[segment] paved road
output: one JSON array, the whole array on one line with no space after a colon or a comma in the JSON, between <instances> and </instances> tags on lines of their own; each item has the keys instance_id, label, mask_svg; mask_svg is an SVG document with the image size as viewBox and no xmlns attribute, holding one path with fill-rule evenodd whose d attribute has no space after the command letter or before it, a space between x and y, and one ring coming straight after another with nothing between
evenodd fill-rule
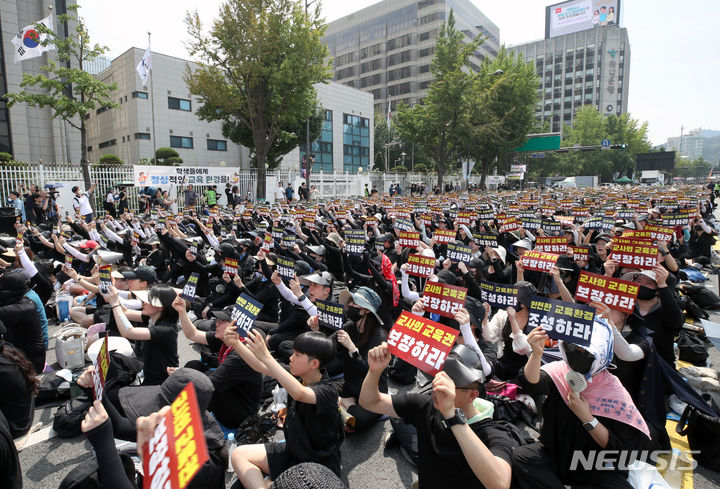
<instances>
[{"instance_id":1,"label":"paved road","mask_svg":"<svg viewBox=\"0 0 720 489\"><path fill-rule=\"evenodd\" d=\"M404 458L396 447L384 449L382 441L390 428L390 423L386 420L365 433L352 435L343 443L342 452L344 482L351 488L372 489L392 489L409 488L417 475L416 471ZM26 489L55 489L72 468L91 458L91 446L83 437L64 439L54 437L26 447L19 455L23 471L25 485ZM708 489L720 487L720 474L699 467L694 474L694 488L699 489ZM179 350L181 365L197 356L186 338L180 333ZM36 411L36 421L42 421L45 427L52 425L52 414L56 408L41 408ZM717 369L720 364L720 352L711 347L711 363ZM713 277L711 284L714 291L718 291L717 277ZM720 322L720 313L713 313L711 320ZM50 351L48 357L48 362L54 362L54 352Z\"/></svg>"}]
</instances>

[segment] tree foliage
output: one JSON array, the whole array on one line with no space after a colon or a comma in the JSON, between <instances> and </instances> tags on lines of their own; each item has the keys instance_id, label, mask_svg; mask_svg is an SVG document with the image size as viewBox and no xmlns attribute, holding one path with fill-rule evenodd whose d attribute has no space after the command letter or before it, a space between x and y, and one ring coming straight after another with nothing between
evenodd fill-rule
<instances>
[{"instance_id":1,"label":"tree foliage","mask_svg":"<svg viewBox=\"0 0 720 489\"><path fill-rule=\"evenodd\" d=\"M98 161L98 165L112 165L119 166L123 165L123 160L118 156L112 153L108 153L101 156Z\"/></svg>"},{"instance_id":2,"label":"tree foliage","mask_svg":"<svg viewBox=\"0 0 720 489\"><path fill-rule=\"evenodd\" d=\"M153 158L151 162L158 165L163 166L170 166L179 165L183 163L183 161L179 154L175 149L168 147L161 147L156 149L155 154L155 158Z\"/></svg>"},{"instance_id":3,"label":"tree foliage","mask_svg":"<svg viewBox=\"0 0 720 489\"><path fill-rule=\"evenodd\" d=\"M711 162L705 160L702 156L695 160L693 162L686 158L682 158L676 159L675 167L673 171L673 176L685 178L707 178L709 174L711 166Z\"/></svg>"},{"instance_id":4,"label":"tree foliage","mask_svg":"<svg viewBox=\"0 0 720 489\"><path fill-rule=\"evenodd\" d=\"M273 147L278 138L283 139L290 128L295 128L316 109L314 84L328 80L331 76L328 51L323 41L325 29L318 4L315 9L306 14L299 2L288 0L227 0L221 5L218 18L214 20L208 32L204 30L197 12L187 14L186 23L191 39L188 46L191 55L200 58L200 67L194 71L188 68L184 78L192 94L201 98L201 106L198 114L201 119L211 121L218 120L232 124L228 128L244 126L252 132L252 144L258 169L258 198L266 197L265 178L268 156L273 157Z\"/></svg>"},{"instance_id":5,"label":"tree foliage","mask_svg":"<svg viewBox=\"0 0 720 489\"><path fill-rule=\"evenodd\" d=\"M115 108L119 106L112 100L111 94L117 89L117 83L107 84L83 70L85 63L90 62L107 52L108 47L91 43L88 31L83 18L77 15L78 5L68 5L66 14L58 14L58 22L69 27L69 35L64 37L47 28L41 23L35 24L35 29L41 34L47 34L47 38L41 44L45 46L54 45L57 55L57 61L48 58L47 64L41 66L39 74L24 73L20 86L23 90L18 93L7 93L8 107L18 103L24 103L32 107L52 109L52 118L59 118L80 131L81 137L81 159L86 187L91 185L88 167L85 115L101 107Z\"/></svg>"},{"instance_id":6,"label":"tree foliage","mask_svg":"<svg viewBox=\"0 0 720 489\"><path fill-rule=\"evenodd\" d=\"M529 174L530 178L540 178L548 176L598 175L605 181L611 181L620 176L632 174L636 154L650 151L650 145L647 134L648 124L634 119L628 114L603 116L590 104L579 109L571 126L564 126L561 146L571 148L575 146L599 146L603 139L608 139L614 145L626 144L627 149L617 149L586 151L570 151L566 153L552 155L542 160L530 162Z\"/></svg>"},{"instance_id":7,"label":"tree foliage","mask_svg":"<svg viewBox=\"0 0 720 489\"><path fill-rule=\"evenodd\" d=\"M434 82L428 87L428 94L423 104L408 108L402 104L397 107L398 119L398 133L403 140L414 143L430 157L438 174L438 185L442 186L443 177L449 168L455 163L459 149L465 142L471 130L469 126L474 98L472 94L476 76L470 71L469 60L483 40L480 35L468 43L464 34L455 27L453 10L441 28L436 41L435 51L431 66Z\"/></svg>"}]
</instances>

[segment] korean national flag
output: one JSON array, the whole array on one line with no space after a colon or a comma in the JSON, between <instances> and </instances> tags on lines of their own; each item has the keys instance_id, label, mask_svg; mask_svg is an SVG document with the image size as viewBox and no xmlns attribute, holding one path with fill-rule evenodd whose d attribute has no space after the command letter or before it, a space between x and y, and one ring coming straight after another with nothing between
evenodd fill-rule
<instances>
[{"instance_id":1,"label":"korean national flag","mask_svg":"<svg viewBox=\"0 0 720 489\"><path fill-rule=\"evenodd\" d=\"M41 56L43 52L56 49L53 44L48 44L44 46L42 43L48 38L48 34L43 34L39 33L35 26L41 24L49 30L52 30L53 23L51 14L45 18L34 24L27 26L17 33L11 41L14 46L15 54L14 63Z\"/></svg>"},{"instance_id":2,"label":"korean national flag","mask_svg":"<svg viewBox=\"0 0 720 489\"><path fill-rule=\"evenodd\" d=\"M147 86L150 72L152 66L151 63L151 49L149 43L145 53L140 63L137 66L137 71L141 79L144 86Z\"/></svg>"}]
</instances>

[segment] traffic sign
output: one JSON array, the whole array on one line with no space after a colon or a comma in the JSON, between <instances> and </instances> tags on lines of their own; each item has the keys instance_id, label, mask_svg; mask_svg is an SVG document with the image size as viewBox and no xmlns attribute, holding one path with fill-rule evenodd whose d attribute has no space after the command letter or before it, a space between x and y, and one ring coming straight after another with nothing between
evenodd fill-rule
<instances>
[{"instance_id":1,"label":"traffic sign","mask_svg":"<svg viewBox=\"0 0 720 489\"><path fill-rule=\"evenodd\" d=\"M531 153L531 158L535 159L538 158L545 158L545 153L533 153L532 155Z\"/></svg>"},{"instance_id":2,"label":"traffic sign","mask_svg":"<svg viewBox=\"0 0 720 489\"><path fill-rule=\"evenodd\" d=\"M611 143L609 139L603 139L601 143L602 150L603 149L609 149L611 144Z\"/></svg>"}]
</instances>

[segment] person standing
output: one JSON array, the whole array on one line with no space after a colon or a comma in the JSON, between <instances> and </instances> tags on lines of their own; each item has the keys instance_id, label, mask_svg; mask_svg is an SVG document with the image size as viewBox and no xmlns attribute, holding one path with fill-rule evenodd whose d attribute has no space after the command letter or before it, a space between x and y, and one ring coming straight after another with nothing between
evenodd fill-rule
<instances>
[{"instance_id":1,"label":"person standing","mask_svg":"<svg viewBox=\"0 0 720 489\"><path fill-rule=\"evenodd\" d=\"M194 209L197 203L198 195L194 188L192 184L189 184L185 192L184 199L184 208Z\"/></svg>"},{"instance_id":2,"label":"person standing","mask_svg":"<svg viewBox=\"0 0 720 489\"><path fill-rule=\"evenodd\" d=\"M302 182L302 183L298 190L298 195L300 200L303 200L308 201L309 199L309 190L307 187L306 182Z\"/></svg>"},{"instance_id":3,"label":"person standing","mask_svg":"<svg viewBox=\"0 0 720 489\"><path fill-rule=\"evenodd\" d=\"M114 191L112 188L108 190L103 207L104 206L106 213L114 218L118 217L117 216L115 205L116 196Z\"/></svg>"},{"instance_id":4,"label":"person standing","mask_svg":"<svg viewBox=\"0 0 720 489\"><path fill-rule=\"evenodd\" d=\"M232 207L234 202L233 190L230 183L227 183L224 192L226 196L227 200L226 206L228 207Z\"/></svg>"},{"instance_id":5,"label":"person standing","mask_svg":"<svg viewBox=\"0 0 720 489\"><path fill-rule=\"evenodd\" d=\"M214 185L205 190L205 195L206 205L210 208L217 207L217 196L216 187Z\"/></svg>"},{"instance_id":6,"label":"person standing","mask_svg":"<svg viewBox=\"0 0 720 489\"><path fill-rule=\"evenodd\" d=\"M82 191L79 186L74 186L71 190L75 196L73 199L73 206L78 213L89 223L93 219L94 215L92 207L90 203L90 197L93 193L97 185L96 183L93 183L87 192Z\"/></svg>"},{"instance_id":7,"label":"person standing","mask_svg":"<svg viewBox=\"0 0 720 489\"><path fill-rule=\"evenodd\" d=\"M289 182L285 190L286 200L287 198L287 203L291 203L293 199L294 195L294 191L290 183Z\"/></svg>"},{"instance_id":8,"label":"person standing","mask_svg":"<svg viewBox=\"0 0 720 489\"><path fill-rule=\"evenodd\" d=\"M15 208L18 212L18 214L22 216L22 221L26 223L26 216L24 204L20 197L20 193L17 191L11 191L9 200L11 206Z\"/></svg>"},{"instance_id":9,"label":"person standing","mask_svg":"<svg viewBox=\"0 0 720 489\"><path fill-rule=\"evenodd\" d=\"M285 190L283 186L283 182L279 181L277 186L275 190L275 199L276 203L281 203L282 201L286 199L286 195Z\"/></svg>"},{"instance_id":10,"label":"person standing","mask_svg":"<svg viewBox=\"0 0 720 489\"><path fill-rule=\"evenodd\" d=\"M123 187L119 187L118 201L119 203L118 207L118 211L119 215L121 215L128 211L129 207L128 199L127 194L127 190Z\"/></svg>"}]
</instances>

